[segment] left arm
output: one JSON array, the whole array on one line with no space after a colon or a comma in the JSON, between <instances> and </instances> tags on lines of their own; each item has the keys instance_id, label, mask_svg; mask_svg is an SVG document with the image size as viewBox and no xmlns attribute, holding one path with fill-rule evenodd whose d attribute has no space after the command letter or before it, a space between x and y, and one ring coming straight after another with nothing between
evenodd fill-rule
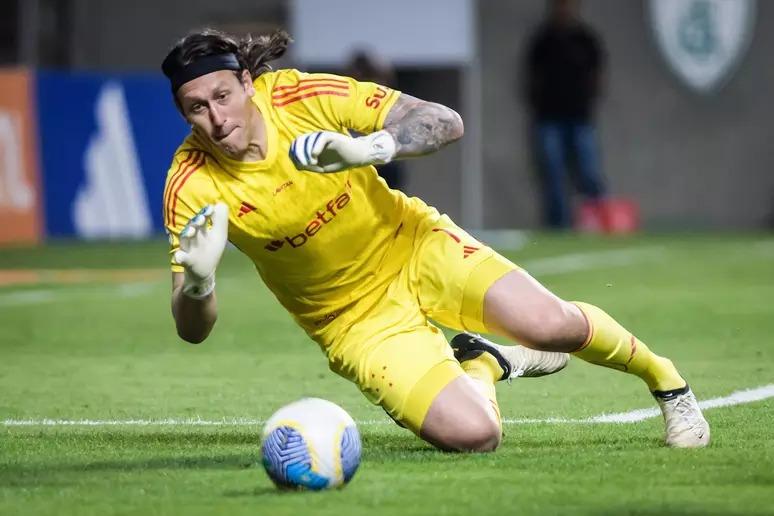
<instances>
[{"instance_id":1,"label":"left arm","mask_svg":"<svg viewBox=\"0 0 774 516\"><path fill-rule=\"evenodd\" d=\"M450 108L440 104L424 101L409 95L401 93L386 117L383 129L392 136L396 144L395 158L399 158L420 156L432 153L461 138L464 132L464 127L460 115Z\"/></svg>"},{"instance_id":2,"label":"left arm","mask_svg":"<svg viewBox=\"0 0 774 516\"><path fill-rule=\"evenodd\" d=\"M289 155L299 169L327 173L340 171L358 167L388 163L394 159L426 155L434 152L462 137L464 130L462 119L454 110L440 104L425 101L400 93L386 113L382 113L384 121L381 125L382 129L357 138L334 131L317 131L301 135L292 142ZM374 105L378 106L378 98L374 104L367 103L373 98L361 94L360 98L366 98L365 109L359 104L349 104L348 108L359 116L348 115L344 120L346 127L364 129L370 125L370 132L379 127L378 112L371 109Z\"/></svg>"}]
</instances>

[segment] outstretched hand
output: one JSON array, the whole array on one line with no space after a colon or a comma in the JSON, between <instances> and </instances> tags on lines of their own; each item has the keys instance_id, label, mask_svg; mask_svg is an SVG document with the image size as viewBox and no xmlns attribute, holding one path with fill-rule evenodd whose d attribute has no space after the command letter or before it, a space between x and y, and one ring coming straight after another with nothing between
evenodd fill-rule
<instances>
[{"instance_id":1,"label":"outstretched hand","mask_svg":"<svg viewBox=\"0 0 774 516\"><path fill-rule=\"evenodd\" d=\"M228 208L223 202L212 205L208 205L201 209L186 225L180 233L180 249L174 253L174 261L185 268L185 280L183 288L183 292L192 297L200 298L209 295L214 289L214 275L225 248L228 235Z\"/></svg>"},{"instance_id":2,"label":"outstretched hand","mask_svg":"<svg viewBox=\"0 0 774 516\"><path fill-rule=\"evenodd\" d=\"M336 172L362 166L388 163L394 157L396 150L396 145L392 136L385 131L379 131L362 137L354 138L347 135L332 131L318 131L301 135L294 140L290 148L290 156L298 169L324 173Z\"/></svg>"}]
</instances>

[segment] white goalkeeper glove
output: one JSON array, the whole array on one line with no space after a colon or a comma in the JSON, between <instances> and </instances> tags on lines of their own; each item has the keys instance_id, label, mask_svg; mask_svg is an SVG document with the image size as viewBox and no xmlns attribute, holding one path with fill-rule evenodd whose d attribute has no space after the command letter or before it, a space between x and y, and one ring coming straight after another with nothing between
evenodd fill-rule
<instances>
[{"instance_id":1,"label":"white goalkeeper glove","mask_svg":"<svg viewBox=\"0 0 774 516\"><path fill-rule=\"evenodd\" d=\"M382 130L365 136L355 138L339 133L331 131L322 131L307 133L296 138L291 145L290 156L299 169L325 173L336 172L360 166L389 163L394 157L396 152L396 144L394 138L386 131Z\"/></svg>"},{"instance_id":2,"label":"white goalkeeper glove","mask_svg":"<svg viewBox=\"0 0 774 516\"><path fill-rule=\"evenodd\" d=\"M208 205L201 209L186 225L180 233L180 249L174 253L174 261L185 268L184 273L183 293L187 296L196 299L202 299L208 296L215 290L215 271L226 245L228 233L228 208L223 202L212 205Z\"/></svg>"}]
</instances>

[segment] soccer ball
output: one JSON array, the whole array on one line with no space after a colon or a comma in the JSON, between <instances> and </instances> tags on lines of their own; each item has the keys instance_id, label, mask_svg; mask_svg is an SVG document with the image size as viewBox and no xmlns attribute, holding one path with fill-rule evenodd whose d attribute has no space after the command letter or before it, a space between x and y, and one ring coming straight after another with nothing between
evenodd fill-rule
<instances>
[{"instance_id":1,"label":"soccer ball","mask_svg":"<svg viewBox=\"0 0 774 516\"><path fill-rule=\"evenodd\" d=\"M304 398L283 407L272 415L263 429L262 462L270 478L279 488L320 490L344 485L351 480L360 463L361 445L359 433L353 420L346 411L332 402L317 398Z\"/></svg>"}]
</instances>

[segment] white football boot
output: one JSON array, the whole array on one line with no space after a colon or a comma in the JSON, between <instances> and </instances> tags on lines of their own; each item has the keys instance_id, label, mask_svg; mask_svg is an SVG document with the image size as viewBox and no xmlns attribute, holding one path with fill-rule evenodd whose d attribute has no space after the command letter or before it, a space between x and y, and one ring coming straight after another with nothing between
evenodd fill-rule
<instances>
[{"instance_id":1,"label":"white football boot","mask_svg":"<svg viewBox=\"0 0 774 516\"><path fill-rule=\"evenodd\" d=\"M703 416L697 401L690 388L686 384L686 388L670 391L654 391L653 394L657 401L662 412L665 422L665 442L667 446L682 448L694 448L707 446L710 441L710 428Z\"/></svg>"},{"instance_id":2,"label":"white football boot","mask_svg":"<svg viewBox=\"0 0 774 516\"><path fill-rule=\"evenodd\" d=\"M538 377L556 373L565 367L569 360L569 354L558 352L547 352L535 350L519 345L498 345L478 335L462 333L454 337L450 344L458 361L463 362L477 357L486 352L495 357L503 371L500 380L509 380L520 377Z\"/></svg>"}]
</instances>

